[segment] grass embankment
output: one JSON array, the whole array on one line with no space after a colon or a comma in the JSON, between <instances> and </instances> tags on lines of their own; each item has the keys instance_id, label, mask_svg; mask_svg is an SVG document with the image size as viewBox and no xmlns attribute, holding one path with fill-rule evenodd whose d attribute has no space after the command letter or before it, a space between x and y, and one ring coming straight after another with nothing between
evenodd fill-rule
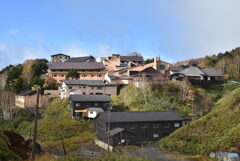
<instances>
[{"instance_id":1,"label":"grass embankment","mask_svg":"<svg viewBox=\"0 0 240 161\"><path fill-rule=\"evenodd\" d=\"M206 155L213 151L222 150L230 150L231 147L235 147L239 149L240 141L240 90L239 88L234 91L218 101L212 111L206 115L192 122L188 125L177 130L169 136L163 139L158 142L160 149L170 151L177 151L181 153L197 155L198 154L202 155Z\"/></svg>"}]
</instances>

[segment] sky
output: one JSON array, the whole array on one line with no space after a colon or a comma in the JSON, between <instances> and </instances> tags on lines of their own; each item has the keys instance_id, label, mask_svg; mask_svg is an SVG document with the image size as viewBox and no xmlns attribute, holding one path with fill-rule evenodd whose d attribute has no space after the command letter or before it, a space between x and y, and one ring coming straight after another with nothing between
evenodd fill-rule
<instances>
[{"instance_id":1,"label":"sky","mask_svg":"<svg viewBox=\"0 0 240 161\"><path fill-rule=\"evenodd\" d=\"M22 62L27 59L44 58L50 60L50 55L58 53L68 54L74 57L78 56L93 55L96 57L104 57L114 53L125 55L130 52L136 51L142 54L147 59L158 55L162 60L172 63L183 60L201 57L231 50L239 46L240 42L240 12L239 8L240 4L240 0L20 0L0 0L0 69L10 64L24 63Z\"/></svg>"}]
</instances>

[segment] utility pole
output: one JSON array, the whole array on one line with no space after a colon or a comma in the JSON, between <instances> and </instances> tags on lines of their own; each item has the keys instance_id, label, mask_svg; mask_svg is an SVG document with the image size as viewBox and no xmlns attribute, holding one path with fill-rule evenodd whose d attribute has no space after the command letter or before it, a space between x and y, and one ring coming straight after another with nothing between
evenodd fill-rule
<instances>
[{"instance_id":1,"label":"utility pole","mask_svg":"<svg viewBox=\"0 0 240 161\"><path fill-rule=\"evenodd\" d=\"M35 108L35 112L34 125L34 133L33 137L32 150L32 156L31 160L33 161L35 160L36 148L36 144L37 132L37 128L38 114L39 100L39 87L37 90L37 95Z\"/></svg>"},{"instance_id":2,"label":"utility pole","mask_svg":"<svg viewBox=\"0 0 240 161\"><path fill-rule=\"evenodd\" d=\"M107 137L108 137L107 140L108 142L107 153L109 156L109 152L110 148L109 150L110 138L110 117L111 103L108 108L108 124Z\"/></svg>"}]
</instances>

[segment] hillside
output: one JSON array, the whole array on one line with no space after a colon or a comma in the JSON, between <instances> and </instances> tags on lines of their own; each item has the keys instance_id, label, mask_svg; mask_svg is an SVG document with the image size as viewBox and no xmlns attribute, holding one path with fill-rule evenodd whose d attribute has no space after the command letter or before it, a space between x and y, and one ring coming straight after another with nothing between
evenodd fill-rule
<instances>
[{"instance_id":1,"label":"hillside","mask_svg":"<svg viewBox=\"0 0 240 161\"><path fill-rule=\"evenodd\" d=\"M196 61L198 62L200 67L212 67L220 69L222 69L226 75L228 77L231 79L235 79L239 80L240 78L240 69L239 71L240 63L240 47L236 48L231 51L227 51L224 53L219 53L211 56L207 56L203 58L191 59L184 61L178 62L174 65L176 66L180 66L186 64L190 61Z\"/></svg>"},{"instance_id":2,"label":"hillside","mask_svg":"<svg viewBox=\"0 0 240 161\"><path fill-rule=\"evenodd\" d=\"M219 100L212 111L206 115L192 122L188 125L177 130L168 137L163 139L158 142L160 149L164 150L177 151L181 153L188 154L197 154L206 155L217 150L230 150L230 148L234 147L239 149L240 147L240 102L240 87L230 94L223 98Z\"/></svg>"}]
</instances>

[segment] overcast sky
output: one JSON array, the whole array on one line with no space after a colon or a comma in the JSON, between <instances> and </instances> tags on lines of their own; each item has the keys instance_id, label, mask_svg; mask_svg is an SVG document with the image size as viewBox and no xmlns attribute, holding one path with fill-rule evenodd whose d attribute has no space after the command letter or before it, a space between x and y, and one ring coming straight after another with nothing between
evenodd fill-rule
<instances>
[{"instance_id":1,"label":"overcast sky","mask_svg":"<svg viewBox=\"0 0 240 161\"><path fill-rule=\"evenodd\" d=\"M129 52L136 51L142 54L145 58L157 56L164 60L172 63L183 60L215 54L238 47L240 42L240 0L41 0L37 1L31 0L1 0L0 5L0 69L10 64L22 63L25 59L42 58L50 59L50 55L57 53L65 53L71 56L80 56L92 54L97 57L104 56L114 53L125 54Z\"/></svg>"}]
</instances>

